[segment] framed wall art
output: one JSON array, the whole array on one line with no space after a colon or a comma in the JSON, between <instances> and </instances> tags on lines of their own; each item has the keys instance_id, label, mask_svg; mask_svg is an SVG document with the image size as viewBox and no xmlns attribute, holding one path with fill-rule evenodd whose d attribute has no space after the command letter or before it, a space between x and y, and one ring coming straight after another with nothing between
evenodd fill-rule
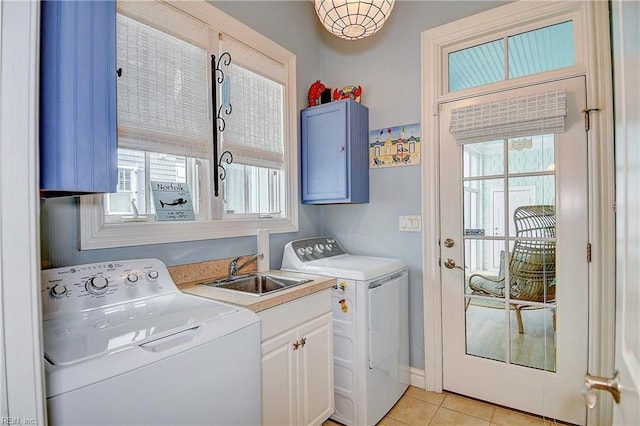
<instances>
[{"instance_id":1,"label":"framed wall art","mask_svg":"<svg viewBox=\"0 0 640 426\"><path fill-rule=\"evenodd\" d=\"M386 128L371 130L369 136L370 168L386 167L405 166L416 165L420 164L420 151L421 131L419 123L409 124Z\"/></svg>"}]
</instances>

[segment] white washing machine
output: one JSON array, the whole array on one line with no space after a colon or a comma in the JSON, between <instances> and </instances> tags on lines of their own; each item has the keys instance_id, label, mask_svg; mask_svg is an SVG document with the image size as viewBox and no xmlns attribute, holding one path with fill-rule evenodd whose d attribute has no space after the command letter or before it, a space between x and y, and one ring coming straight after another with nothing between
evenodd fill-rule
<instances>
[{"instance_id":1,"label":"white washing machine","mask_svg":"<svg viewBox=\"0 0 640 426\"><path fill-rule=\"evenodd\" d=\"M345 252L334 237L319 237L292 241L285 246L281 270L301 272L337 278L337 284L332 291L334 340L335 411L331 418L346 425L374 425L381 420L405 392L409 384L408 285L407 266L402 260L352 255Z\"/></svg>"},{"instance_id":2,"label":"white washing machine","mask_svg":"<svg viewBox=\"0 0 640 426\"><path fill-rule=\"evenodd\" d=\"M177 289L165 265L156 258L126 261L98 263L44 270L41 275L46 390L49 424L60 425L259 425L261 421L260 390L260 324L256 314L248 310L191 295L184 294Z\"/></svg>"}]
</instances>

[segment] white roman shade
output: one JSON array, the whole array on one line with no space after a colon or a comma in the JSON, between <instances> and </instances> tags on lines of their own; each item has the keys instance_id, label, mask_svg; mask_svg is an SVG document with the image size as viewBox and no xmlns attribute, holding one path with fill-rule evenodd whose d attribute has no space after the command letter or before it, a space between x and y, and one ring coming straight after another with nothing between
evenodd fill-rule
<instances>
[{"instance_id":1,"label":"white roman shade","mask_svg":"<svg viewBox=\"0 0 640 426\"><path fill-rule=\"evenodd\" d=\"M464 144L543 134L559 133L564 131L566 111L566 92L562 90L555 90L542 93L453 109L451 113L450 132L454 137L457 144Z\"/></svg>"},{"instance_id":2,"label":"white roman shade","mask_svg":"<svg viewBox=\"0 0 640 426\"><path fill-rule=\"evenodd\" d=\"M286 68L283 64L225 34L221 40L221 51L231 54L231 66L227 69L223 68L225 75L221 102L224 107L231 103L231 114L221 116L225 121L225 128L222 134L222 148L231 152L234 158L234 163L282 170L284 161L284 85L286 74Z\"/></svg>"},{"instance_id":3,"label":"white roman shade","mask_svg":"<svg viewBox=\"0 0 640 426\"><path fill-rule=\"evenodd\" d=\"M198 158L208 158L211 147L210 94L208 82L208 60L207 49L209 30L204 24L184 14L178 13L174 10L166 11L167 6L154 2L124 2L119 5L119 13L117 17L117 47L118 67L122 69L122 75L118 78L117 93L119 146L123 148ZM154 25L162 28L157 29L145 23L145 17L154 16Z\"/></svg>"}]
</instances>

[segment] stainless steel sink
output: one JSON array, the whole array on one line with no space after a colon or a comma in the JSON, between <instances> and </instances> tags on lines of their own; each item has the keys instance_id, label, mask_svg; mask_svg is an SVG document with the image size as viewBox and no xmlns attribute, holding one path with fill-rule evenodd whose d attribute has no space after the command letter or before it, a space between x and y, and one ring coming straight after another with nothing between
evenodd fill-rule
<instances>
[{"instance_id":1,"label":"stainless steel sink","mask_svg":"<svg viewBox=\"0 0 640 426\"><path fill-rule=\"evenodd\" d=\"M251 274L239 275L232 278L230 277L203 284L210 286L226 290L239 292L252 295L259 296L272 293L306 283L312 281L307 279L288 277L283 276L259 273L253 273Z\"/></svg>"}]
</instances>

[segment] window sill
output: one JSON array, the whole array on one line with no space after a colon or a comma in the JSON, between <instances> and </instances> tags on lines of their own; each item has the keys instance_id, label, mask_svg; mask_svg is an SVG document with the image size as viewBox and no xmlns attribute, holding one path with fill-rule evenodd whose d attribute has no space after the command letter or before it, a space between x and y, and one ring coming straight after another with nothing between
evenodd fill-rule
<instances>
[{"instance_id":1,"label":"window sill","mask_svg":"<svg viewBox=\"0 0 640 426\"><path fill-rule=\"evenodd\" d=\"M102 212L102 204L99 200L101 196L81 196L80 207L80 250L86 250L123 247L202 240L256 235L257 229L269 229L269 233L279 233L294 232L298 231L297 209L294 208L290 219L233 219L209 221L151 222L104 223Z\"/></svg>"}]
</instances>

